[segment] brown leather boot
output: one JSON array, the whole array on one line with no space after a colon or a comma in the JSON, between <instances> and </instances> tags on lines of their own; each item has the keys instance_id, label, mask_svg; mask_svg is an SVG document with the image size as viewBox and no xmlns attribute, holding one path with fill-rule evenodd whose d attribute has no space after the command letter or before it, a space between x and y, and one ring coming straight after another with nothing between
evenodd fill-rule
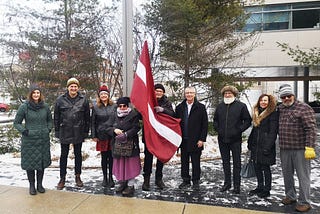
<instances>
[{"instance_id":1,"label":"brown leather boot","mask_svg":"<svg viewBox=\"0 0 320 214\"><path fill-rule=\"evenodd\" d=\"M62 190L65 186L65 177L64 177L62 178L61 178L57 185L57 190Z\"/></svg>"},{"instance_id":2,"label":"brown leather boot","mask_svg":"<svg viewBox=\"0 0 320 214\"><path fill-rule=\"evenodd\" d=\"M75 178L76 186L81 187L83 187L83 182L81 181L80 174L77 174Z\"/></svg>"}]
</instances>

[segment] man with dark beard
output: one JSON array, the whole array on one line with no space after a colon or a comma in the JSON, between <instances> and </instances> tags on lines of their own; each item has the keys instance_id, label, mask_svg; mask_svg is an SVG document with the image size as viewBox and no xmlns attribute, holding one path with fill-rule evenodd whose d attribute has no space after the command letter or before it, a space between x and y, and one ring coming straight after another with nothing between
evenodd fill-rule
<instances>
[{"instance_id":1,"label":"man with dark beard","mask_svg":"<svg viewBox=\"0 0 320 214\"><path fill-rule=\"evenodd\" d=\"M218 133L218 141L223 165L224 175L224 184L220 190L222 192L229 190L231 187L231 175L230 156L230 152L232 152L233 164L233 182L234 188L232 192L235 194L240 194L240 183L241 179L240 175L241 167L241 154L242 134L251 124L251 118L247 108L245 104L235 99L238 93L237 87L232 86L226 86L222 88L221 93L224 98L223 102L218 105L214 114L214 122L213 124L215 129Z\"/></svg>"},{"instance_id":2,"label":"man with dark beard","mask_svg":"<svg viewBox=\"0 0 320 214\"><path fill-rule=\"evenodd\" d=\"M305 212L311 209L310 194L310 184L311 162L310 160L315 158L315 150L314 150L316 139L316 123L315 114L313 110L310 106L295 99L295 96L290 85L284 84L279 87L279 93L282 103L278 106L279 114L279 140L281 164L285 188L285 198L281 200L283 204L288 205L294 203L298 200L295 209L300 212ZM297 199L296 190L294 184L294 172L295 170L299 181L299 196Z\"/></svg>"}]
</instances>

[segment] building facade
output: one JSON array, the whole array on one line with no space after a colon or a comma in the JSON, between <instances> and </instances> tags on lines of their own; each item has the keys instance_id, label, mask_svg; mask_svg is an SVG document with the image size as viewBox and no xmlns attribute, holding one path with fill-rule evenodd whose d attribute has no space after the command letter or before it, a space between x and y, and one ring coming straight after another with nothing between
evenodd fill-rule
<instances>
[{"instance_id":1,"label":"building facade","mask_svg":"<svg viewBox=\"0 0 320 214\"><path fill-rule=\"evenodd\" d=\"M315 47L320 47L320 1L316 1L310 0L306 1L302 0L298 1L288 0L264 0L263 5L253 4L246 0L245 7L246 11L251 14L243 31L245 32L260 31L256 38L257 46L245 58L241 63L234 64L232 68L245 69L247 77L256 77L260 81L257 81L248 93L249 100L255 100L257 94L266 93L277 95L278 89L281 84L287 83L293 86L298 99L304 101L315 101L314 92L320 92L320 71L319 67L305 67L294 61L287 53L282 51L278 43L285 43L294 48L299 47L302 51L307 51ZM266 82L258 78L258 77L266 77ZM252 45L252 40L245 45ZM274 81L270 80L270 77L275 77Z\"/></svg>"}]
</instances>

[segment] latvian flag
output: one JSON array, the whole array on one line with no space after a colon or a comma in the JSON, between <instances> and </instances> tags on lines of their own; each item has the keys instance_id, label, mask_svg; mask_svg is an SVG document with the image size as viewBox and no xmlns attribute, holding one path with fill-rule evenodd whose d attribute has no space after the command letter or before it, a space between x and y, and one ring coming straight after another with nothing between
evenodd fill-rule
<instances>
[{"instance_id":1,"label":"latvian flag","mask_svg":"<svg viewBox=\"0 0 320 214\"><path fill-rule=\"evenodd\" d=\"M147 42L145 41L138 63L130 97L132 103L141 114L143 118L144 136L149 151L164 163L168 162L175 153L181 142L182 138L181 139L180 119L174 118L168 115L155 113L154 108L157 104L157 103L154 91L154 83L150 65L150 61Z\"/></svg>"}]
</instances>

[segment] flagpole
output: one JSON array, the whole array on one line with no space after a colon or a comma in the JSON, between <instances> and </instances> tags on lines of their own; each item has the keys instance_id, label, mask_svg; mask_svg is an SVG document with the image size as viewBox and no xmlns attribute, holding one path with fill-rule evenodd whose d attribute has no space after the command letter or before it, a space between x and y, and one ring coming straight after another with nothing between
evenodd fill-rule
<instances>
[{"instance_id":1,"label":"flagpole","mask_svg":"<svg viewBox=\"0 0 320 214\"><path fill-rule=\"evenodd\" d=\"M131 91L132 87L133 77L133 7L132 0L123 0L122 2L123 8L122 12L123 22L123 65L122 69L123 73L123 92L124 96L130 96Z\"/></svg>"}]
</instances>

